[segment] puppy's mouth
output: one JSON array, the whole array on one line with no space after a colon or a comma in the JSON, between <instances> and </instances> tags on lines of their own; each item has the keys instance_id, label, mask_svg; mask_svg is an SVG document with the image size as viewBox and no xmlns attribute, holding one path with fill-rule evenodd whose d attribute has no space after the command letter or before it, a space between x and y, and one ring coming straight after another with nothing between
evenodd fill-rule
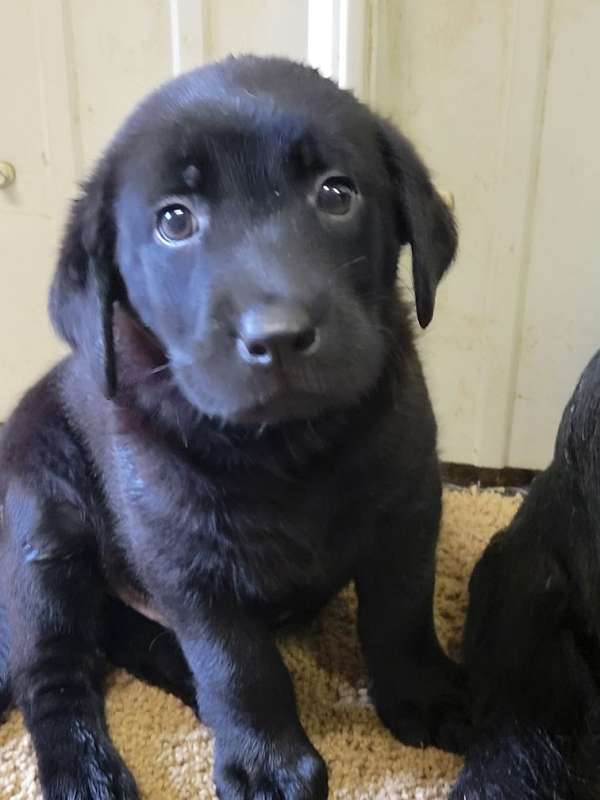
<instances>
[{"instance_id":1,"label":"puppy's mouth","mask_svg":"<svg viewBox=\"0 0 600 800\"><path fill-rule=\"evenodd\" d=\"M195 368L174 368L174 376L179 389L190 403L203 414L229 424L248 426L270 425L291 420L311 420L348 404L348 388L341 390L345 383L340 379L334 383L323 374L310 376L271 374L260 381L254 381L232 373L227 381L215 379L208 381L202 379Z\"/></svg>"},{"instance_id":2,"label":"puppy's mouth","mask_svg":"<svg viewBox=\"0 0 600 800\"><path fill-rule=\"evenodd\" d=\"M230 411L227 415L227 421L234 424L249 425L271 424L296 419L312 419L319 416L331 408L331 403L327 403L327 398L320 394L304 390L294 390L286 389L285 391L275 392L267 398L253 404Z\"/></svg>"},{"instance_id":3,"label":"puppy's mouth","mask_svg":"<svg viewBox=\"0 0 600 800\"><path fill-rule=\"evenodd\" d=\"M258 394L242 392L220 398L213 396L205 396L200 388L186 381L178 382L186 398L201 412L229 424L248 426L270 425L292 420L307 419L314 419L340 405L334 399L323 393L302 388L283 387L266 393L262 392Z\"/></svg>"}]
</instances>

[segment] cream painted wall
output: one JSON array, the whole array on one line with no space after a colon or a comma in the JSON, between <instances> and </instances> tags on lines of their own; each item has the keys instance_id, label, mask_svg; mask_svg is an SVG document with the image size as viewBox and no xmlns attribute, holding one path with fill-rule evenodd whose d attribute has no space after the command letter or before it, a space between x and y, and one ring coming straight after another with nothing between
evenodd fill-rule
<instances>
[{"instance_id":1,"label":"cream painted wall","mask_svg":"<svg viewBox=\"0 0 600 800\"><path fill-rule=\"evenodd\" d=\"M0 259L4 287L0 303L0 418L5 417L21 392L62 352L47 323L44 298L52 271L56 244L69 198L76 193L76 185L131 106L153 86L181 70L231 52L279 53L309 59L393 118L417 144L440 187L454 192L461 231L459 262L440 289L436 317L419 340L440 424L441 455L448 460L494 466L543 466L549 457L557 418L579 370L600 342L595 303L599 293L597 202L600 120L598 97L600 6L599 0L504 0L495 4L482 0L171 0L23 0L0 0L4 27L11 32L0 51L0 88L6 113L0 124L0 159L13 162L18 172L16 185L0 192ZM409 270L403 265L402 281L408 285Z\"/></svg>"},{"instance_id":2,"label":"cream painted wall","mask_svg":"<svg viewBox=\"0 0 600 800\"><path fill-rule=\"evenodd\" d=\"M529 257L526 264L513 415L508 460L515 464L528 464L532 453L538 454L551 426L555 426L580 372L600 343L600 123L600 2L596 0L570 0L555 4L547 36L548 66L544 91L543 122L538 153L538 173L535 191L535 208L531 224Z\"/></svg>"},{"instance_id":3,"label":"cream painted wall","mask_svg":"<svg viewBox=\"0 0 600 800\"><path fill-rule=\"evenodd\" d=\"M374 102L394 119L415 142L432 169L438 184L454 192L461 237L458 263L439 290L437 316L419 340L440 424L440 448L443 459L489 466L544 467L550 458L558 418L582 367L600 345L598 298L600 294L600 241L598 187L600 167L600 108L598 104L600 64L600 4L595 0L545 0L489 2L485 0L437 0L434 4L412 0L384 0L376 4L373 31L375 58Z\"/></svg>"}]
</instances>

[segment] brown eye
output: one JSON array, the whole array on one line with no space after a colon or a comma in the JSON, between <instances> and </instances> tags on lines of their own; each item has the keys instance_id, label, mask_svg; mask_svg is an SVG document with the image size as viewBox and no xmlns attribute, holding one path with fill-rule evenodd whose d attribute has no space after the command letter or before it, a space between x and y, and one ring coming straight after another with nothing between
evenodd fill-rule
<instances>
[{"instance_id":1,"label":"brown eye","mask_svg":"<svg viewBox=\"0 0 600 800\"><path fill-rule=\"evenodd\" d=\"M161 238L168 244L180 242L189 238L197 231L197 222L195 217L189 209L180 204L173 204L162 209L158 212L157 219L157 230Z\"/></svg>"},{"instance_id":2,"label":"brown eye","mask_svg":"<svg viewBox=\"0 0 600 800\"><path fill-rule=\"evenodd\" d=\"M348 178L340 176L338 177L331 177L324 181L319 190L317 197L317 206L319 210L330 215L341 216L348 214L352 209L355 200L357 196L357 189L354 183Z\"/></svg>"}]
</instances>

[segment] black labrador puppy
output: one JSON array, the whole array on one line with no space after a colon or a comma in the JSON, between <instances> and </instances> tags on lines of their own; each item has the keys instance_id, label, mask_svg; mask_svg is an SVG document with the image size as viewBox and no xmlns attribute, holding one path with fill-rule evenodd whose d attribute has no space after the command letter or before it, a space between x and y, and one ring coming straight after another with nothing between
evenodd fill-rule
<instances>
[{"instance_id":1,"label":"black labrador puppy","mask_svg":"<svg viewBox=\"0 0 600 800\"><path fill-rule=\"evenodd\" d=\"M109 741L104 718L101 680L105 657L193 702L216 734L215 781L221 798L325 798L327 770L298 721L292 684L274 642L272 627L309 617L346 583L355 581L360 603L358 624L376 707L383 721L402 742L460 749L465 729L461 672L441 651L431 617L440 498L435 422L413 340L410 315L397 293L397 260L402 244L412 248L417 316L424 327L432 317L436 287L456 252L454 221L410 145L394 129L315 71L284 60L243 57L203 68L169 82L144 101L119 131L73 206L51 291L50 316L73 352L27 393L3 430L1 468L3 514L1 584L10 650L5 674L33 738L45 798L135 798L135 784ZM156 640L162 624L173 634Z\"/></svg>"},{"instance_id":2,"label":"black labrador puppy","mask_svg":"<svg viewBox=\"0 0 600 800\"><path fill-rule=\"evenodd\" d=\"M537 479L511 525L493 538L472 576L465 645L467 661L472 675L477 733L452 799L463 800L597 800L600 793L600 350L585 370L563 415L558 433L553 462Z\"/></svg>"}]
</instances>

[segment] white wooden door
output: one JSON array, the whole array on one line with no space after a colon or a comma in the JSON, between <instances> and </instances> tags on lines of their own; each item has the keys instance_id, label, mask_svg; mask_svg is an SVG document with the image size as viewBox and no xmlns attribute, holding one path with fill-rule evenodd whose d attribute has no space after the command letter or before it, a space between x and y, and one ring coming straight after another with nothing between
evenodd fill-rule
<instances>
[{"instance_id":1,"label":"white wooden door","mask_svg":"<svg viewBox=\"0 0 600 800\"><path fill-rule=\"evenodd\" d=\"M63 45L63 30L59 4L49 0L45 3L25 0L2 6L3 33L0 51L0 96L2 100L2 117L0 121L0 159L15 166L16 179L13 184L0 190L0 262L1 276L0 309L0 419L4 417L19 395L57 356L59 349L47 321L46 306L46 289L50 276L60 218L64 211L65 199L73 183L73 132L70 118L63 113L68 106L69 90Z\"/></svg>"},{"instance_id":2,"label":"white wooden door","mask_svg":"<svg viewBox=\"0 0 600 800\"><path fill-rule=\"evenodd\" d=\"M129 109L152 87L180 71L231 52L276 53L311 62L393 118L417 144L441 188L454 192L461 233L459 262L441 287L433 325L419 339L440 425L440 450L444 460L493 466L543 467L549 457L558 416L580 369L600 343L597 302L600 291L598 204L596 197L600 174L600 109L598 105L600 65L600 1L505 0L496 4L481 0L171 0L0 0L4 36L0 55L0 160L15 164L17 179L11 187L0 190L0 419L4 418L19 396L62 352L46 321L46 291L52 273L58 236L76 186ZM400 281L409 284L409 269L403 264Z\"/></svg>"},{"instance_id":3,"label":"white wooden door","mask_svg":"<svg viewBox=\"0 0 600 800\"><path fill-rule=\"evenodd\" d=\"M46 293L53 269L57 244L70 199L76 195L78 182L109 136L115 123L140 96L170 72L169 6L159 0L129 0L123 3L110 0L97 5L81 0L22 0L18 3L2 1L3 45L0 49L0 94L4 111L0 126L0 160L13 164L17 178L11 186L0 190L0 267L3 273L0 305L0 418L4 418L21 393L61 355L63 349L52 333L46 313Z\"/></svg>"}]
</instances>

